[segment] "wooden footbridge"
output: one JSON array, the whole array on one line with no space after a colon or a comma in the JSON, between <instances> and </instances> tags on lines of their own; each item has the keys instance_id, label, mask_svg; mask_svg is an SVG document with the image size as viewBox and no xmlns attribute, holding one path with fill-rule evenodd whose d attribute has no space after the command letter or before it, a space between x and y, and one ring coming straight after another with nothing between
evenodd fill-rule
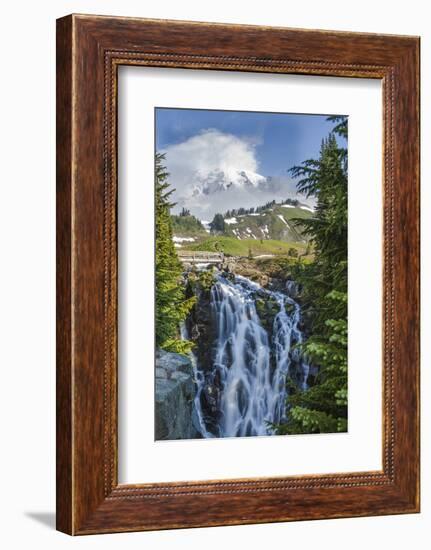
<instances>
[{"instance_id":1,"label":"wooden footbridge","mask_svg":"<svg viewBox=\"0 0 431 550\"><path fill-rule=\"evenodd\" d=\"M219 267L222 267L224 260L224 254L217 252L193 251L185 251L177 250L177 253L180 260L184 265L192 266L197 264L212 265Z\"/></svg>"}]
</instances>

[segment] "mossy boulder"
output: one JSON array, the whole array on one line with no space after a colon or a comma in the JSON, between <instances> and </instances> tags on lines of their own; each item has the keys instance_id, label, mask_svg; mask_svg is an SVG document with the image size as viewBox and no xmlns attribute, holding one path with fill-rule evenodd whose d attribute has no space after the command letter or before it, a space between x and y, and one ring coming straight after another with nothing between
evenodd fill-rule
<instances>
[{"instance_id":1,"label":"mossy boulder","mask_svg":"<svg viewBox=\"0 0 431 550\"><path fill-rule=\"evenodd\" d=\"M255 302L256 310L262 325L271 337L274 320L276 316L280 311L280 307L276 299L271 296L263 293L256 296Z\"/></svg>"}]
</instances>

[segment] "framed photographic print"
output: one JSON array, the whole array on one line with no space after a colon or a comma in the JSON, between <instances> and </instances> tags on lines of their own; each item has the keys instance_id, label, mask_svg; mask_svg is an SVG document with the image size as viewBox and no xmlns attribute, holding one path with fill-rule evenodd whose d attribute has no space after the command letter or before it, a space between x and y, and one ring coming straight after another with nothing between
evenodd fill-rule
<instances>
[{"instance_id":1,"label":"framed photographic print","mask_svg":"<svg viewBox=\"0 0 431 550\"><path fill-rule=\"evenodd\" d=\"M123 18L71 15L57 21L57 528L68 535L419 512L419 39L414 37Z\"/></svg>"}]
</instances>

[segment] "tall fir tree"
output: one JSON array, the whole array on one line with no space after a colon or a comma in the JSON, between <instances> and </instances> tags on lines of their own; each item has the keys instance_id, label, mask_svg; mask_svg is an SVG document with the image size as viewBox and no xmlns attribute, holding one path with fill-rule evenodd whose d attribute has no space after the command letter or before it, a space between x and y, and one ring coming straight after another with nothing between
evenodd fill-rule
<instances>
[{"instance_id":1,"label":"tall fir tree","mask_svg":"<svg viewBox=\"0 0 431 550\"><path fill-rule=\"evenodd\" d=\"M223 232L225 229L225 223L223 215L219 213L216 213L210 225L212 231L216 231Z\"/></svg>"},{"instance_id":2,"label":"tall fir tree","mask_svg":"<svg viewBox=\"0 0 431 550\"><path fill-rule=\"evenodd\" d=\"M156 229L155 233L156 243L155 273L156 281L155 304L156 314L156 345L164 350L182 353L190 352L191 342L181 339L179 331L181 322L185 320L195 302L195 298L186 298L184 285L182 281L182 268L174 246L170 210L175 205L170 202L170 198L174 190L170 188L167 171L163 164L164 154L157 153L155 165L155 207Z\"/></svg>"},{"instance_id":3,"label":"tall fir tree","mask_svg":"<svg viewBox=\"0 0 431 550\"><path fill-rule=\"evenodd\" d=\"M302 286L303 310L311 323L311 335L302 347L302 351L319 369L315 385L304 391L299 391L292 387L287 402L287 422L277 428L278 433L342 432L347 430L347 148L338 144L336 134L347 140L347 117L330 117L336 125L330 135L322 143L319 159L310 159L290 170L293 177L298 178L297 190L308 197L317 197L315 215L310 220L298 220L314 247L315 257L313 263L306 263L299 260L295 268L294 277Z\"/></svg>"}]
</instances>

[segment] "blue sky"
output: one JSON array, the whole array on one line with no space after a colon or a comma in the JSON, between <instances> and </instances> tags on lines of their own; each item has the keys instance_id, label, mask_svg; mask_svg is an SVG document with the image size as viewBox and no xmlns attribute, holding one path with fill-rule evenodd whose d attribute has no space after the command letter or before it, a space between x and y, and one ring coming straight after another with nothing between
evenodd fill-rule
<instances>
[{"instance_id":1,"label":"blue sky","mask_svg":"<svg viewBox=\"0 0 431 550\"><path fill-rule=\"evenodd\" d=\"M205 110L156 108L156 144L157 150L163 150L171 145L183 142L206 129L216 129L224 133L229 133L254 143L256 156L259 166L259 173L266 176L285 175L290 167L308 158L315 158L318 154L322 138L326 137L332 128L334 123L326 121L327 115L294 114Z\"/></svg>"},{"instance_id":2,"label":"blue sky","mask_svg":"<svg viewBox=\"0 0 431 550\"><path fill-rule=\"evenodd\" d=\"M307 202L303 196L297 196L296 182L289 174L288 169L310 158L318 158L322 139L328 136L335 124L327 121L327 115L313 115L233 111L156 108L156 149L165 154L165 164L169 175L169 182L174 190L172 197L175 213L185 205L195 215L202 219L211 219L215 212L222 212L229 208L258 206L272 200L280 201L289 198L298 198Z\"/></svg>"}]
</instances>

